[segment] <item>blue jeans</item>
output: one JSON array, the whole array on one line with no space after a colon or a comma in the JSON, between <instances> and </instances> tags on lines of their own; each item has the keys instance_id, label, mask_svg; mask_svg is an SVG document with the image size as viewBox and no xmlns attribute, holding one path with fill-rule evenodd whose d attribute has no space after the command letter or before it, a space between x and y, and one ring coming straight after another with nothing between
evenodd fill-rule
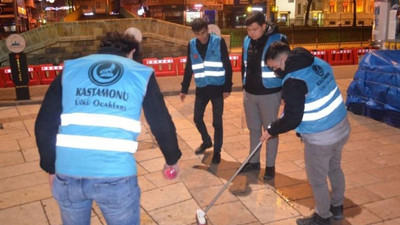
<instances>
[{"instance_id":1,"label":"blue jeans","mask_svg":"<svg viewBox=\"0 0 400 225\"><path fill-rule=\"evenodd\" d=\"M105 219L108 225L140 225L140 189L138 185L136 176L117 178L78 178L57 174L55 177L52 190L52 193L60 208L62 219L64 225L90 225L92 202L94 201L98 204Z\"/></svg>"}]
</instances>

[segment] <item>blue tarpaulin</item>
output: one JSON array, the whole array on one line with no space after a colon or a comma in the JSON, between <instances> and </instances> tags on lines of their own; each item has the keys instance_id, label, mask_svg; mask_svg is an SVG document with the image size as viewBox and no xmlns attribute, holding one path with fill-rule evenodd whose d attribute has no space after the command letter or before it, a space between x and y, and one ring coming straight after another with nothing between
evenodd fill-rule
<instances>
[{"instance_id":1,"label":"blue tarpaulin","mask_svg":"<svg viewBox=\"0 0 400 225\"><path fill-rule=\"evenodd\" d=\"M382 121L390 125L400 128L400 50L376 50L365 54L360 63L353 80L350 85L347 91L347 96L346 105L348 110L353 112L356 114L367 116L376 120Z\"/></svg>"}]
</instances>

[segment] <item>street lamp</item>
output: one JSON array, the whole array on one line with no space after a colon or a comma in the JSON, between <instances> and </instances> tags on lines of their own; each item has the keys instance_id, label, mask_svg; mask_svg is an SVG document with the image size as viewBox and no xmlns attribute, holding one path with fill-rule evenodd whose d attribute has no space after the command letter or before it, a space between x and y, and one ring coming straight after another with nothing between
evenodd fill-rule
<instances>
[{"instance_id":1,"label":"street lamp","mask_svg":"<svg viewBox=\"0 0 400 225\"><path fill-rule=\"evenodd\" d=\"M275 5L271 5L270 9L271 13L270 12L271 16L271 22L275 22L276 13L279 11L279 7Z\"/></svg>"}]
</instances>

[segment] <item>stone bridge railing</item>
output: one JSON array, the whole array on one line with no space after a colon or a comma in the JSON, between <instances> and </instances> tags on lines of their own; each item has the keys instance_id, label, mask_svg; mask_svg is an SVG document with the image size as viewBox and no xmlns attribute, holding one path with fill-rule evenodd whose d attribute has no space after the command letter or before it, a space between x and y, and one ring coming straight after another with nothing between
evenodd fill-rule
<instances>
[{"instance_id":1,"label":"stone bridge railing","mask_svg":"<svg viewBox=\"0 0 400 225\"><path fill-rule=\"evenodd\" d=\"M96 52L99 45L100 37L107 32L116 31L122 32L131 27L135 27L141 30L143 38L142 43L144 58L151 57L159 58L166 57L173 57L186 55L188 41L194 37L190 27L151 18L126 18L124 19L92 20L68 22L61 22L47 25L21 34L25 39L27 44L24 51L27 55L28 64L36 64L49 63L58 64L64 60L78 57ZM0 41L0 61L1 65L8 65L8 55L9 51L6 46L5 40ZM227 44L230 44L229 36L224 36Z\"/></svg>"}]
</instances>

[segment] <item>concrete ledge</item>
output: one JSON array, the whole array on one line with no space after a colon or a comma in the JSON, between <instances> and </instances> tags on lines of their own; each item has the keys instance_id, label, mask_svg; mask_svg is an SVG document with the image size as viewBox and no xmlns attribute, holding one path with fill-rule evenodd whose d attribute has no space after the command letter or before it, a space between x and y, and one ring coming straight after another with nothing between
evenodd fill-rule
<instances>
[{"instance_id":1,"label":"concrete ledge","mask_svg":"<svg viewBox=\"0 0 400 225\"><path fill-rule=\"evenodd\" d=\"M4 88L0 88L0 107L9 106L21 105L34 104L40 104L42 101L48 89L48 85L39 85L35 86L29 86L30 92L31 100L16 100L15 87ZM168 76L164 77L156 77L157 81L159 85L160 89L164 96L168 96L179 95L181 88L181 83L183 79L183 76ZM342 79L348 79L353 77L359 65L346 65L344 66L336 66L332 67L333 69L334 75L337 80ZM232 91L242 91L242 80L240 72L233 72L232 83L233 81ZM189 94L195 94L195 85L193 77L191 83L189 90Z\"/></svg>"}]
</instances>

